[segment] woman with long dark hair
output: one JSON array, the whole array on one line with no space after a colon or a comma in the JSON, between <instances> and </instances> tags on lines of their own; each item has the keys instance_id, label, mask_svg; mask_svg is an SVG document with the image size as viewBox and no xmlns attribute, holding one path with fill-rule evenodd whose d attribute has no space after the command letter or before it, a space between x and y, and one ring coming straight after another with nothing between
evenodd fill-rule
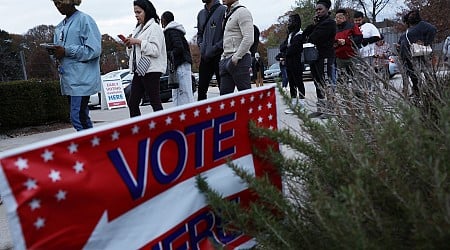
<instances>
[{"instance_id":1,"label":"woman with long dark hair","mask_svg":"<svg viewBox=\"0 0 450 250\"><path fill-rule=\"evenodd\" d=\"M166 46L164 36L162 29L159 25L160 20L156 12L154 5L148 0L134 0L134 12L138 22L131 36L126 39L125 43L127 47L127 52L130 58L129 63L129 67L134 74L132 82L130 96L128 102L130 117L138 116L141 114L139 106L141 100L146 92L150 99L150 103L154 111L163 110L160 94L160 78L162 74L166 72L167 60Z\"/></svg>"}]
</instances>

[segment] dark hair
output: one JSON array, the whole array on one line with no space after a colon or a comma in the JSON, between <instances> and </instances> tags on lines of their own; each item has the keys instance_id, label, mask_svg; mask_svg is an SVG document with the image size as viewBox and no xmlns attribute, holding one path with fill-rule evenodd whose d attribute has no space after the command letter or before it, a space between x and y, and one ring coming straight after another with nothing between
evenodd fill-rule
<instances>
[{"instance_id":1,"label":"dark hair","mask_svg":"<svg viewBox=\"0 0 450 250\"><path fill-rule=\"evenodd\" d=\"M315 4L320 4L324 5L327 9L330 9L331 5L332 5L330 0L320 0Z\"/></svg>"},{"instance_id":2,"label":"dark hair","mask_svg":"<svg viewBox=\"0 0 450 250\"><path fill-rule=\"evenodd\" d=\"M133 6L138 6L143 9L145 13L145 17L144 24L146 24L152 17L155 21L155 22L159 24L160 22L159 16L157 15L156 10L153 4L148 0L135 0L133 4L135 5Z\"/></svg>"},{"instance_id":3,"label":"dark hair","mask_svg":"<svg viewBox=\"0 0 450 250\"><path fill-rule=\"evenodd\" d=\"M356 18L363 18L364 16L364 14L360 11L355 11L353 17Z\"/></svg>"},{"instance_id":4,"label":"dark hair","mask_svg":"<svg viewBox=\"0 0 450 250\"><path fill-rule=\"evenodd\" d=\"M343 9L338 9L336 12L336 14L340 13L345 15L346 17L347 13L347 10Z\"/></svg>"},{"instance_id":5,"label":"dark hair","mask_svg":"<svg viewBox=\"0 0 450 250\"><path fill-rule=\"evenodd\" d=\"M166 21L166 23L170 23L170 22L174 21L174 16L172 12L168 11L164 12L161 16L161 19Z\"/></svg>"},{"instance_id":6,"label":"dark hair","mask_svg":"<svg viewBox=\"0 0 450 250\"><path fill-rule=\"evenodd\" d=\"M291 18L292 18L293 23L294 23L300 27L301 27L301 18L299 14L295 13L296 14L292 14L288 17Z\"/></svg>"},{"instance_id":7,"label":"dark hair","mask_svg":"<svg viewBox=\"0 0 450 250\"><path fill-rule=\"evenodd\" d=\"M405 23L412 25L414 25L422 21L419 10L415 9L413 9L407 13L405 17L406 21Z\"/></svg>"}]
</instances>

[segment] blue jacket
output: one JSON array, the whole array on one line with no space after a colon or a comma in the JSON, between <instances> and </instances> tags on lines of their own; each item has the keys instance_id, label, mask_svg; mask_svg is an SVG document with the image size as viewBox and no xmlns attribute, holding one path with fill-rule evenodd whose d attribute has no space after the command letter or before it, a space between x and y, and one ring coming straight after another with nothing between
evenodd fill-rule
<instances>
[{"instance_id":1,"label":"blue jacket","mask_svg":"<svg viewBox=\"0 0 450 250\"><path fill-rule=\"evenodd\" d=\"M100 66L101 44L101 34L94 20L88 15L77 10L70 18L64 20L55 27L54 43L65 48L65 57L59 61L62 68L60 75L61 93L64 95L75 96L89 96L98 92L101 90Z\"/></svg>"},{"instance_id":2,"label":"blue jacket","mask_svg":"<svg viewBox=\"0 0 450 250\"><path fill-rule=\"evenodd\" d=\"M200 51L202 60L207 61L211 60L213 58L221 55L223 51L223 30L222 25L225 14L227 8L218 1L220 0L213 0L214 2L213 8L216 8L214 12L206 24L205 23L208 16L210 12L205 6L198 14L197 19L197 43L200 48Z\"/></svg>"}]
</instances>

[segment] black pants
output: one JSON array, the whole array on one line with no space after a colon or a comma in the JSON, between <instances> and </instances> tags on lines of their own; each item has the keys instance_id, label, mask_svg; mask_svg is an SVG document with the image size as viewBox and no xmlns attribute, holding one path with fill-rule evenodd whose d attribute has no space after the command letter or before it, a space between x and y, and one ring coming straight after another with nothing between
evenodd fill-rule
<instances>
[{"instance_id":1,"label":"black pants","mask_svg":"<svg viewBox=\"0 0 450 250\"><path fill-rule=\"evenodd\" d=\"M130 117L140 116L141 114L139 106L142 98L146 92L150 99L150 103L154 111L158 111L163 109L160 94L160 78L163 73L156 72L152 72L147 74L144 76L140 76L136 73L134 74L132 83L130 96L128 102Z\"/></svg>"},{"instance_id":2,"label":"black pants","mask_svg":"<svg viewBox=\"0 0 450 250\"><path fill-rule=\"evenodd\" d=\"M420 57L405 58L404 61L404 65L407 76L411 79L412 87L412 94L419 96L419 87L420 83L419 81L421 72L424 72L424 70L427 66L426 67L427 63L426 60L424 56L418 56ZM426 79L428 75L425 72L425 74Z\"/></svg>"},{"instance_id":3,"label":"black pants","mask_svg":"<svg viewBox=\"0 0 450 250\"><path fill-rule=\"evenodd\" d=\"M220 95L230 94L234 92L236 87L240 91L252 88L251 87L251 79L249 70L251 66L251 58L250 54L246 54L238 61L237 65L234 65L230 57L225 59L220 60L220 71L222 82L220 88Z\"/></svg>"},{"instance_id":4,"label":"black pants","mask_svg":"<svg viewBox=\"0 0 450 250\"><path fill-rule=\"evenodd\" d=\"M220 76L219 69L220 55L219 55L208 61L201 60L199 67L199 72L198 93L198 101L202 100L207 99L207 93L212 76L215 74L217 82L218 83L220 88Z\"/></svg>"},{"instance_id":5,"label":"black pants","mask_svg":"<svg viewBox=\"0 0 450 250\"><path fill-rule=\"evenodd\" d=\"M335 60L335 58L319 58L319 59L310 65L311 69L311 73L313 78L316 89L316 94L318 99L325 99L325 92L324 92L327 86L327 78L330 84L333 78L333 67Z\"/></svg>"},{"instance_id":6,"label":"black pants","mask_svg":"<svg viewBox=\"0 0 450 250\"><path fill-rule=\"evenodd\" d=\"M305 88L303 80L303 71L304 65L302 64L295 64L293 65L289 65L286 67L290 90L290 94L292 99L297 98L298 92L300 92L298 98L301 99L305 99Z\"/></svg>"}]
</instances>

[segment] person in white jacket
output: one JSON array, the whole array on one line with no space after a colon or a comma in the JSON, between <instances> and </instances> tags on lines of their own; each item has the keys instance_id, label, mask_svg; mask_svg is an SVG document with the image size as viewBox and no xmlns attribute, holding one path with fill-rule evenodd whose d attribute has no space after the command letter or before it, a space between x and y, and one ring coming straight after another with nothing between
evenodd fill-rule
<instances>
[{"instance_id":1,"label":"person in white jacket","mask_svg":"<svg viewBox=\"0 0 450 250\"><path fill-rule=\"evenodd\" d=\"M163 31L159 24L160 20L156 12L154 5L148 0L134 0L134 12L137 19L138 23L131 36L125 39L125 43L129 57L129 68L134 74L132 82L131 91L128 103L130 118L141 115L139 104L145 92L149 95L151 105L154 111L158 111L163 109L160 94L160 78L162 74L166 72L167 62L167 57L165 40Z\"/></svg>"}]
</instances>

